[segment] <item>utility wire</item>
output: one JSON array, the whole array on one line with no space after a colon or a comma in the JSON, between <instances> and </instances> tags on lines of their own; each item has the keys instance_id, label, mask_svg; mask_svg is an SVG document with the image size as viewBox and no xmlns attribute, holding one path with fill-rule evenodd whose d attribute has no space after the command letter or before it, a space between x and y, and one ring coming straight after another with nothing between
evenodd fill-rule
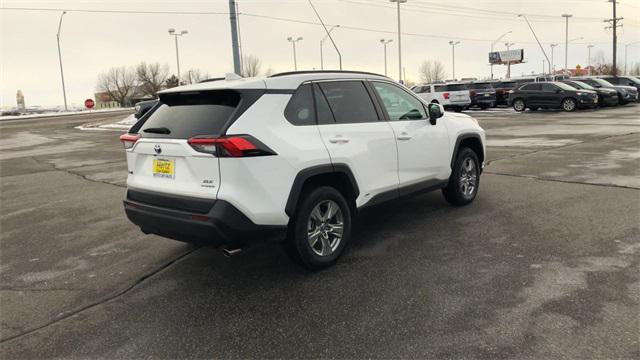
<instances>
[{"instance_id":1,"label":"utility wire","mask_svg":"<svg viewBox=\"0 0 640 360\"><path fill-rule=\"evenodd\" d=\"M61 11L87 13L107 13L130 14L162 14L185 15L229 15L229 12L189 11L146 11L124 10L104 10L82 9L44 8L34 8L0 7L0 10L33 11L44 11L59 12ZM445 35L422 33L403 32L401 35L449 40L453 38L466 41L487 42L491 42L495 39L489 39L465 37L453 36L450 34ZM249 13L242 13L243 16L293 23L318 26L323 26L318 22L266 15ZM383 30L381 29L351 26L340 24L340 28L344 30L348 30L386 34L397 34L397 31ZM604 41L600 42L595 42L573 43L576 44L604 44L609 42ZM535 44L534 42L520 41L516 41L521 44ZM326 24L330 26L336 24Z\"/></svg>"}]
</instances>

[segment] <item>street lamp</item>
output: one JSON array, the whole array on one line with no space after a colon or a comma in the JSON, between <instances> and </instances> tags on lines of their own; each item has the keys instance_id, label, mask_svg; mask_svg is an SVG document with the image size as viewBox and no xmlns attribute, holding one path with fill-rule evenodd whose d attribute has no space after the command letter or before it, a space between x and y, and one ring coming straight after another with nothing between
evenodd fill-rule
<instances>
[{"instance_id":1,"label":"street lamp","mask_svg":"<svg viewBox=\"0 0 640 360\"><path fill-rule=\"evenodd\" d=\"M632 45L640 43L640 41L636 41L625 45L625 60L624 71L624 75L627 75L627 57L628 47Z\"/></svg>"},{"instance_id":2,"label":"street lamp","mask_svg":"<svg viewBox=\"0 0 640 360\"><path fill-rule=\"evenodd\" d=\"M180 78L181 80L180 65L179 58L178 37L181 36L188 34L188 30L182 30L178 33L176 32L174 28L169 28L168 32L170 36L174 36L175 42L176 55L177 67L177 71L178 85L182 84L181 83Z\"/></svg>"},{"instance_id":3,"label":"street lamp","mask_svg":"<svg viewBox=\"0 0 640 360\"><path fill-rule=\"evenodd\" d=\"M595 47L593 46L595 45L590 44L588 46L587 44L588 52L588 75L591 75L592 66L591 65L591 48Z\"/></svg>"},{"instance_id":4,"label":"street lamp","mask_svg":"<svg viewBox=\"0 0 640 360\"><path fill-rule=\"evenodd\" d=\"M460 41L449 41L449 43L452 47L452 79L456 80L455 79L455 46L458 44L460 44Z\"/></svg>"},{"instance_id":5,"label":"street lamp","mask_svg":"<svg viewBox=\"0 0 640 360\"><path fill-rule=\"evenodd\" d=\"M288 37L287 40L292 43L293 50L294 64L294 68L296 72L297 70L297 62L296 49L296 45L295 47L296 42L303 40L303 37Z\"/></svg>"},{"instance_id":6,"label":"street lamp","mask_svg":"<svg viewBox=\"0 0 640 360\"><path fill-rule=\"evenodd\" d=\"M387 44L388 44L394 40L391 39L380 39L380 43L382 43L384 50L384 73L386 77L387 75Z\"/></svg>"},{"instance_id":7,"label":"street lamp","mask_svg":"<svg viewBox=\"0 0 640 360\"><path fill-rule=\"evenodd\" d=\"M549 72L553 71L551 72L555 73L554 52L554 48L559 45L556 43L552 44L550 44L551 52L551 60L550 69L553 69Z\"/></svg>"},{"instance_id":8,"label":"street lamp","mask_svg":"<svg viewBox=\"0 0 640 360\"><path fill-rule=\"evenodd\" d=\"M516 44L512 42L505 42L504 44L508 52L509 49L510 51L510 47ZM507 78L510 78L510 61L507 61Z\"/></svg>"},{"instance_id":9,"label":"street lamp","mask_svg":"<svg viewBox=\"0 0 640 360\"><path fill-rule=\"evenodd\" d=\"M525 20L525 21L530 29L540 49L547 61L548 62L550 63L549 59L544 49L530 23L528 20L528 19L525 14L519 14L516 16L521 17Z\"/></svg>"},{"instance_id":10,"label":"street lamp","mask_svg":"<svg viewBox=\"0 0 640 360\"><path fill-rule=\"evenodd\" d=\"M403 72L402 61L401 37L401 21L400 4L405 2L406 4L407 0L391 0L389 1L393 3L393 2L397 3L397 13L398 35L398 50L399 64L398 62L399 68L399 82L403 83L403 79L402 76Z\"/></svg>"},{"instance_id":11,"label":"street lamp","mask_svg":"<svg viewBox=\"0 0 640 360\"><path fill-rule=\"evenodd\" d=\"M67 104L66 93L64 77L62 61L61 57L60 38L61 27L62 23L63 17L66 13L66 11L63 11L60 17L58 30L56 35L57 39L57 43L59 59L61 77L64 102L64 107L66 112L68 109Z\"/></svg>"},{"instance_id":12,"label":"street lamp","mask_svg":"<svg viewBox=\"0 0 640 360\"><path fill-rule=\"evenodd\" d=\"M320 42L320 58L321 65L320 67L322 71L323 69L323 44L326 39L327 39L329 35L336 27L340 27L340 25L334 25L329 29L327 33Z\"/></svg>"},{"instance_id":13,"label":"street lamp","mask_svg":"<svg viewBox=\"0 0 640 360\"><path fill-rule=\"evenodd\" d=\"M568 35L568 24L569 18L573 16L574 15L568 14L562 14L561 16L565 18L566 22L565 37L565 63L564 67L565 71L567 70L568 66L568 42L569 44Z\"/></svg>"},{"instance_id":14,"label":"street lamp","mask_svg":"<svg viewBox=\"0 0 640 360\"><path fill-rule=\"evenodd\" d=\"M505 36L513 32L511 31L509 31L501 35L495 40L491 43L491 52L495 51L494 50L494 45L498 42ZM493 64L490 64L491 72L491 79L495 78L494 77L493 68Z\"/></svg>"}]
</instances>

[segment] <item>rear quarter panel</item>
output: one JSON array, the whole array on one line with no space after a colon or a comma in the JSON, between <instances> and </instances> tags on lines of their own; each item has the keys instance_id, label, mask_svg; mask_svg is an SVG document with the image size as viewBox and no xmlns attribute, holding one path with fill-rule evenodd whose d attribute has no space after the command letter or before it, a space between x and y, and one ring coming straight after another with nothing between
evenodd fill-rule
<instances>
[{"instance_id":1,"label":"rear quarter panel","mask_svg":"<svg viewBox=\"0 0 640 360\"><path fill-rule=\"evenodd\" d=\"M317 125L294 126L285 119L284 110L291 96L290 94L265 94L227 130L227 135L240 134L250 134L276 152L276 156L266 156L242 158L220 158L221 183L217 198L230 202L239 209L257 225L287 225L289 218L284 211L293 182L298 172L309 167L331 163L328 153L323 143Z\"/></svg>"}]
</instances>

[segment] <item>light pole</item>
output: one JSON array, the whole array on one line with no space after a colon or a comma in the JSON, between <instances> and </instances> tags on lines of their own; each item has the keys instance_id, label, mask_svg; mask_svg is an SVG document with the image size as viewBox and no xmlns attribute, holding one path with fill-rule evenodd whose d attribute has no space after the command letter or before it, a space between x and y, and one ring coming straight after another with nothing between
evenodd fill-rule
<instances>
[{"instance_id":1,"label":"light pole","mask_svg":"<svg viewBox=\"0 0 640 360\"><path fill-rule=\"evenodd\" d=\"M565 18L566 22L565 35L565 62L564 67L565 71L567 71L568 65L568 46L569 42L568 37L568 24L569 18L573 16L574 15L568 14L562 14L561 16Z\"/></svg>"},{"instance_id":2,"label":"light pole","mask_svg":"<svg viewBox=\"0 0 640 360\"><path fill-rule=\"evenodd\" d=\"M455 79L455 46L458 44L460 44L460 41L449 41L449 43L452 47L452 79L456 80Z\"/></svg>"},{"instance_id":3,"label":"light pole","mask_svg":"<svg viewBox=\"0 0 640 360\"><path fill-rule=\"evenodd\" d=\"M509 31L501 35L495 40L491 43L491 52L495 51L494 50L494 45L498 42L505 36L513 32L511 31ZM490 64L491 72L491 79L495 78L494 77L493 68L493 64Z\"/></svg>"},{"instance_id":4,"label":"light pole","mask_svg":"<svg viewBox=\"0 0 640 360\"><path fill-rule=\"evenodd\" d=\"M632 45L640 43L640 41L636 41L625 45L625 56L624 71L624 75L627 75L627 57L628 47Z\"/></svg>"},{"instance_id":5,"label":"light pole","mask_svg":"<svg viewBox=\"0 0 640 360\"><path fill-rule=\"evenodd\" d=\"M394 40L391 39L380 39L380 43L382 43L384 50L384 73L386 77L387 75L387 44L388 44Z\"/></svg>"},{"instance_id":6,"label":"light pole","mask_svg":"<svg viewBox=\"0 0 640 360\"><path fill-rule=\"evenodd\" d=\"M181 36L188 34L188 30L182 30L178 33L176 32L174 28L169 28L168 32L170 36L174 36L175 41L176 57L177 67L177 71L178 85L182 84L181 83L181 76L180 69L179 54L178 41L178 37Z\"/></svg>"},{"instance_id":7,"label":"light pole","mask_svg":"<svg viewBox=\"0 0 640 360\"><path fill-rule=\"evenodd\" d=\"M63 11L60 17L58 30L57 33L57 43L59 59L61 77L64 102L64 107L66 112L68 109L67 104L66 93L64 77L62 61L61 56L60 40L60 36L62 21L64 14L66 14L66 11Z\"/></svg>"},{"instance_id":8,"label":"light pole","mask_svg":"<svg viewBox=\"0 0 640 360\"><path fill-rule=\"evenodd\" d=\"M534 37L547 61L549 62L549 59L544 49L530 23L528 20L528 19L525 14L519 14L516 16L521 17L525 20L525 21L530 29Z\"/></svg>"},{"instance_id":9,"label":"light pole","mask_svg":"<svg viewBox=\"0 0 640 360\"><path fill-rule=\"evenodd\" d=\"M557 45L558 47L558 44L556 43L552 44L550 44L551 52L551 57L550 72L556 73L555 72L554 53L554 50Z\"/></svg>"},{"instance_id":10,"label":"light pole","mask_svg":"<svg viewBox=\"0 0 640 360\"><path fill-rule=\"evenodd\" d=\"M321 70L323 70L323 45L324 41L328 38L329 34L337 27L340 27L340 25L334 25L329 29L327 33L320 42L320 65Z\"/></svg>"},{"instance_id":11,"label":"light pole","mask_svg":"<svg viewBox=\"0 0 640 360\"><path fill-rule=\"evenodd\" d=\"M293 50L294 64L294 70L297 71L297 62L296 49L296 45L295 47L296 42L303 40L303 37L288 37L287 40L292 43Z\"/></svg>"},{"instance_id":12,"label":"light pole","mask_svg":"<svg viewBox=\"0 0 640 360\"><path fill-rule=\"evenodd\" d=\"M401 37L401 19L400 4L405 2L406 4L407 0L391 0L389 1L393 3L393 2L397 3L397 13L398 35L398 42L399 74L399 82L403 84L402 71L402 60Z\"/></svg>"},{"instance_id":13,"label":"light pole","mask_svg":"<svg viewBox=\"0 0 640 360\"><path fill-rule=\"evenodd\" d=\"M591 75L592 68L591 65L591 49L595 46L590 44L588 46L587 44L588 52L588 75Z\"/></svg>"},{"instance_id":14,"label":"light pole","mask_svg":"<svg viewBox=\"0 0 640 360\"><path fill-rule=\"evenodd\" d=\"M510 47L516 44L512 42L505 42L504 44L507 49L507 51L510 50ZM508 61L507 64L507 78L510 78L510 61Z\"/></svg>"}]
</instances>

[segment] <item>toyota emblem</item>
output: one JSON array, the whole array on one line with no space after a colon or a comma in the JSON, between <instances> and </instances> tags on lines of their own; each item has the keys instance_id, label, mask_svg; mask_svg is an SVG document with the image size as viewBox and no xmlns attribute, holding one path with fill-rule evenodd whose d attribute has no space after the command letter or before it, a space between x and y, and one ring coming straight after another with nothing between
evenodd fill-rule
<instances>
[{"instance_id":1,"label":"toyota emblem","mask_svg":"<svg viewBox=\"0 0 640 360\"><path fill-rule=\"evenodd\" d=\"M158 144L157 143L154 147L154 150L156 154L160 154L162 151L161 146Z\"/></svg>"}]
</instances>

